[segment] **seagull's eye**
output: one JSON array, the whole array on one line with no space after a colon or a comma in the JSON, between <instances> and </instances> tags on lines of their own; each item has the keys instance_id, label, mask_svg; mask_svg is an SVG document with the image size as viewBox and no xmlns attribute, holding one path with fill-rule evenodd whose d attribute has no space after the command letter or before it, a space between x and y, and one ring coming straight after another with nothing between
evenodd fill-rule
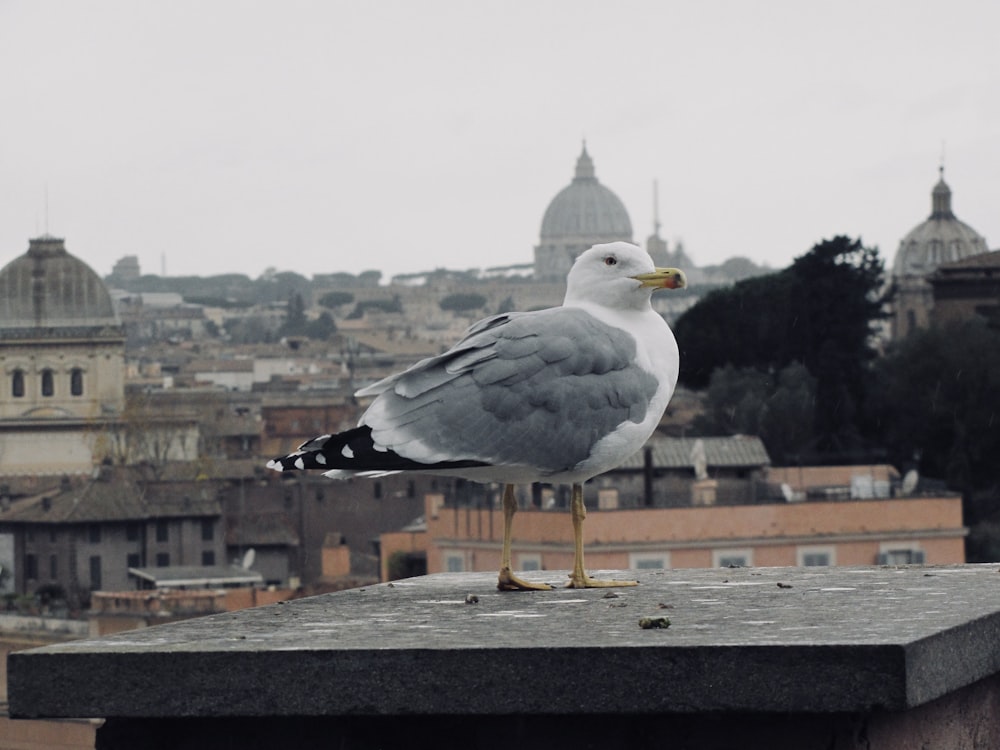
<instances>
[{"instance_id":1,"label":"seagull's eye","mask_svg":"<svg viewBox=\"0 0 1000 750\"><path fill-rule=\"evenodd\" d=\"M613 256L607 256L604 260L605 266L613 266L617 264L617 259Z\"/></svg>"}]
</instances>

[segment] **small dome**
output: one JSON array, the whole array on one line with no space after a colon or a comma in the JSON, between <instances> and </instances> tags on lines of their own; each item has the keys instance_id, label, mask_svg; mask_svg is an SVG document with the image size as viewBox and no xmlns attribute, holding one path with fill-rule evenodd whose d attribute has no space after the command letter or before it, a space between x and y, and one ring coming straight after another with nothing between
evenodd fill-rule
<instances>
[{"instance_id":1,"label":"small dome","mask_svg":"<svg viewBox=\"0 0 1000 750\"><path fill-rule=\"evenodd\" d=\"M896 255L893 268L893 277L916 276L927 276L943 263L949 263L982 253L987 252L987 244L983 237L955 216L951 208L951 191L944 179L942 175L932 192L932 212L928 219L917 226L903 238Z\"/></svg>"},{"instance_id":2,"label":"small dome","mask_svg":"<svg viewBox=\"0 0 1000 750\"><path fill-rule=\"evenodd\" d=\"M29 241L29 250L0 269L0 328L6 329L43 327L48 328L86 328L120 326L110 295L102 280L87 264L67 252L62 239L46 235Z\"/></svg>"},{"instance_id":3,"label":"small dome","mask_svg":"<svg viewBox=\"0 0 1000 750\"><path fill-rule=\"evenodd\" d=\"M580 239L590 244L619 240L632 242L632 226L626 208L618 196L599 182L595 175L594 164L584 145L582 152L577 161L575 176L571 183L557 194L550 203L543 217L540 235L542 244Z\"/></svg>"}]
</instances>

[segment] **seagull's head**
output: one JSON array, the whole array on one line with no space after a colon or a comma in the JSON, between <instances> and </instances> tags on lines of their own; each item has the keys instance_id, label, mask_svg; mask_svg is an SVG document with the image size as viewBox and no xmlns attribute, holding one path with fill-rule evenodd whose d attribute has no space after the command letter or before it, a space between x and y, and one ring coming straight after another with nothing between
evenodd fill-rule
<instances>
[{"instance_id":1,"label":"seagull's head","mask_svg":"<svg viewBox=\"0 0 1000 750\"><path fill-rule=\"evenodd\" d=\"M651 294L656 289L683 289L687 284L685 274L678 268L656 268L648 253L636 245L624 242L595 245L578 257L568 275L566 298L564 304L589 303L620 309L641 309L648 307Z\"/></svg>"}]
</instances>

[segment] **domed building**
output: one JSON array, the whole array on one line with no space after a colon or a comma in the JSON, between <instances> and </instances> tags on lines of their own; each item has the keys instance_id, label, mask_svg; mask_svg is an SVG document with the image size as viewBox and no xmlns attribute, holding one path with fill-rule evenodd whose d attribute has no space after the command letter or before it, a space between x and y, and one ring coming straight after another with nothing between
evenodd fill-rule
<instances>
[{"instance_id":1,"label":"domed building","mask_svg":"<svg viewBox=\"0 0 1000 750\"><path fill-rule=\"evenodd\" d=\"M539 243L534 250L534 277L541 281L563 281L577 256L594 244L616 241L633 242L633 229L627 210L619 197L597 179L593 162L584 145L577 162L573 180L553 198L543 216Z\"/></svg>"},{"instance_id":2,"label":"domed building","mask_svg":"<svg viewBox=\"0 0 1000 750\"><path fill-rule=\"evenodd\" d=\"M986 240L969 226L956 217L951 208L951 191L943 177L943 166L939 180L932 190L932 212L928 218L908 233L901 241L892 269L892 338L903 338L915 330L929 326L933 305L933 291L929 278L940 266L987 252Z\"/></svg>"},{"instance_id":3,"label":"domed building","mask_svg":"<svg viewBox=\"0 0 1000 750\"><path fill-rule=\"evenodd\" d=\"M0 270L0 475L87 473L93 468L93 442L106 418L122 413L124 405L124 332L104 283L86 263L66 252L64 240L46 235L29 241L29 249Z\"/></svg>"}]
</instances>

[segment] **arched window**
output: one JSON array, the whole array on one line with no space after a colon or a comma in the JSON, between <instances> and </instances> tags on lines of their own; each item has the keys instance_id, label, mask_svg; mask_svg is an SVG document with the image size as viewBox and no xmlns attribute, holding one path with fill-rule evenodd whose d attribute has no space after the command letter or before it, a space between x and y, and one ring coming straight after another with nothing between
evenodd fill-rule
<instances>
[{"instance_id":1,"label":"arched window","mask_svg":"<svg viewBox=\"0 0 1000 750\"><path fill-rule=\"evenodd\" d=\"M54 379L53 370L46 368L41 371L41 395L44 397L50 397L54 395Z\"/></svg>"},{"instance_id":2,"label":"arched window","mask_svg":"<svg viewBox=\"0 0 1000 750\"><path fill-rule=\"evenodd\" d=\"M12 381L11 392L13 397L18 398L22 398L25 394L25 384L24 371L20 369L15 369L12 374Z\"/></svg>"},{"instance_id":3,"label":"arched window","mask_svg":"<svg viewBox=\"0 0 1000 750\"><path fill-rule=\"evenodd\" d=\"M83 395L83 370L80 368L72 368L70 375L70 391L72 396L79 396Z\"/></svg>"}]
</instances>

